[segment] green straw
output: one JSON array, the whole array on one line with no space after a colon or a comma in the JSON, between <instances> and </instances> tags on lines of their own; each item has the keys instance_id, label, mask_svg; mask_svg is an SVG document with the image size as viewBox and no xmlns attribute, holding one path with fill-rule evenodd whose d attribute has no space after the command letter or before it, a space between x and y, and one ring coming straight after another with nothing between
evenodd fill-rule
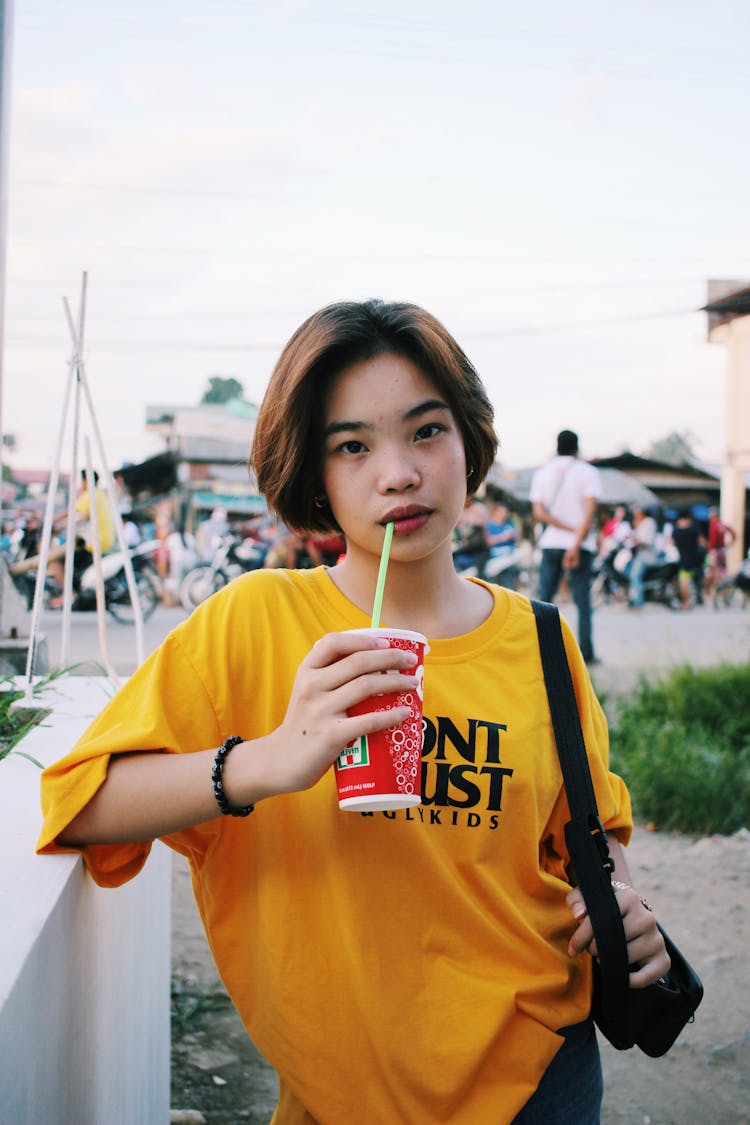
<instances>
[{"instance_id":1,"label":"green straw","mask_svg":"<svg viewBox=\"0 0 750 1125\"><path fill-rule=\"evenodd\" d=\"M380 624L380 617L391 544L395 526L394 522L388 522L386 527L377 580L371 622L371 627L378 628Z\"/></svg>"}]
</instances>

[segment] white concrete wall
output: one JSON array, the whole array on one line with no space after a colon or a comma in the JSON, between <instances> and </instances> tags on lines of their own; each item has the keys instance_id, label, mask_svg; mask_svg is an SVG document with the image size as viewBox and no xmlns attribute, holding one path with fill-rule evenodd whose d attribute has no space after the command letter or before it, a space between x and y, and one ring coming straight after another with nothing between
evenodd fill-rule
<instances>
[{"instance_id":1,"label":"white concrete wall","mask_svg":"<svg viewBox=\"0 0 750 1125\"><path fill-rule=\"evenodd\" d=\"M728 551L729 572L737 571L742 561L742 536L746 506L745 472L750 471L750 316L739 316L710 330L709 339L727 345L727 359L725 400L726 422L726 446L721 485L721 518L738 533L738 540Z\"/></svg>"},{"instance_id":2,"label":"white concrete wall","mask_svg":"<svg viewBox=\"0 0 750 1125\"><path fill-rule=\"evenodd\" d=\"M33 852L40 825L38 767L16 754L0 762L0 1103L0 1122L16 1125L166 1125L169 1119L170 865L169 850L157 844L143 872L123 888L108 891L95 886L77 856L37 857ZM101 678L63 677L45 694L44 701L54 703L54 712L24 740L20 747L46 765L63 754L104 703L109 687Z\"/></svg>"}]
</instances>

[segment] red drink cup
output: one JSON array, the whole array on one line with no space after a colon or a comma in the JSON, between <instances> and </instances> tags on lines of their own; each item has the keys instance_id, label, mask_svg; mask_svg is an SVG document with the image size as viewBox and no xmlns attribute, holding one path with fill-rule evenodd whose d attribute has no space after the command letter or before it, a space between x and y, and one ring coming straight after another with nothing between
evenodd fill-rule
<instances>
[{"instance_id":1,"label":"red drink cup","mask_svg":"<svg viewBox=\"0 0 750 1125\"><path fill-rule=\"evenodd\" d=\"M334 764L340 809L363 812L392 810L418 805L421 801L421 758L423 738L422 713L424 657L429 648L426 637L411 630L380 628L366 628L351 631L387 637L391 647L414 652L418 657L418 663L411 671L420 679L416 688L396 693L386 692L369 698L348 710L350 716L391 709L398 706L409 705L413 713L403 722L387 729L358 737L340 753Z\"/></svg>"}]
</instances>

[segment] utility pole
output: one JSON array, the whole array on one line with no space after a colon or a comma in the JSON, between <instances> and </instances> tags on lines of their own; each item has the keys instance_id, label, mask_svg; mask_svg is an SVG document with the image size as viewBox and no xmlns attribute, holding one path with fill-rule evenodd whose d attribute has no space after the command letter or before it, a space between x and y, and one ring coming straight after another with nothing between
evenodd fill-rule
<instances>
[{"instance_id":1,"label":"utility pole","mask_svg":"<svg viewBox=\"0 0 750 1125\"><path fill-rule=\"evenodd\" d=\"M4 419L3 408L4 386L5 318L7 240L9 140L11 89L11 59L13 12L13 0L0 0L0 507L2 503L2 487L4 464Z\"/></svg>"}]
</instances>

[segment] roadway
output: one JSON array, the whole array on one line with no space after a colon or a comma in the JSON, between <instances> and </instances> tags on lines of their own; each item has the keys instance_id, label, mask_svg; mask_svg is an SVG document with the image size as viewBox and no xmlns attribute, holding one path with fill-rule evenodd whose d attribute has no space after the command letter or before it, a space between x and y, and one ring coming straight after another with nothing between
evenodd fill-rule
<instances>
[{"instance_id":1,"label":"roadway","mask_svg":"<svg viewBox=\"0 0 750 1125\"><path fill-rule=\"evenodd\" d=\"M64 662L66 667L76 666L75 672L79 674L97 674L96 665L104 666L96 611L71 614L68 659ZM138 667L135 626L118 624L110 615L105 614L105 639L110 662L118 676L129 676ZM145 658L155 650L171 630L187 616L181 607L159 606L143 627L143 652ZM46 640L50 670L61 667L62 615L61 610L43 610L41 617L41 632Z\"/></svg>"},{"instance_id":2,"label":"roadway","mask_svg":"<svg viewBox=\"0 0 750 1125\"><path fill-rule=\"evenodd\" d=\"M688 663L696 667L750 661L750 606L734 605L729 608L698 607L685 612L647 603L641 610L633 611L620 604L597 608L594 617L594 643L602 663L592 669L592 678L597 686L607 691L623 690L636 681L639 675L662 671L676 664ZM102 664L96 613L72 614L69 664L90 663L86 671L91 672L91 661ZM121 625L106 615L106 637L111 663L119 676L127 676L135 670L137 663L134 627ZM144 627L144 656L148 656L186 615L181 607L160 606ZM46 638L50 667L59 667L61 655L61 611L45 611L42 616L42 630ZM560 609L575 629L575 608L563 600Z\"/></svg>"}]
</instances>

